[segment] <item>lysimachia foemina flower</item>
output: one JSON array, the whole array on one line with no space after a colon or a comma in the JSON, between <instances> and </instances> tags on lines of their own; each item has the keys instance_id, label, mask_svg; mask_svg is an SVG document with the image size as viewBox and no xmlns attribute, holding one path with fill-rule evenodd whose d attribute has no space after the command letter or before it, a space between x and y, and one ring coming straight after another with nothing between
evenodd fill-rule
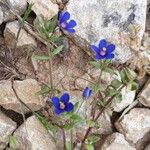
<instances>
[{"instance_id":1,"label":"lysimachia foemina flower","mask_svg":"<svg viewBox=\"0 0 150 150\"><path fill-rule=\"evenodd\" d=\"M114 57L115 45L113 44L109 44L105 39L101 39L97 46L95 43L95 45L91 45L91 49L92 49L96 56L97 61L98 60L105 59L113 59Z\"/></svg>"},{"instance_id":2,"label":"lysimachia foemina flower","mask_svg":"<svg viewBox=\"0 0 150 150\"><path fill-rule=\"evenodd\" d=\"M63 11L59 13L59 15L58 19L60 28L70 33L75 33L75 32L74 28L77 24L75 20L70 20L70 13L66 11Z\"/></svg>"},{"instance_id":3,"label":"lysimachia foemina flower","mask_svg":"<svg viewBox=\"0 0 150 150\"><path fill-rule=\"evenodd\" d=\"M84 97L82 98L88 99L92 94L92 89L90 87L86 87L83 92L82 96Z\"/></svg>"},{"instance_id":4,"label":"lysimachia foemina flower","mask_svg":"<svg viewBox=\"0 0 150 150\"><path fill-rule=\"evenodd\" d=\"M70 97L71 96L67 93L64 93L60 98L56 97L54 97L50 100L52 100L52 103L55 108L54 110L56 114L60 114L66 111L67 112L71 112L73 110L74 106L70 101L69 103Z\"/></svg>"}]
</instances>

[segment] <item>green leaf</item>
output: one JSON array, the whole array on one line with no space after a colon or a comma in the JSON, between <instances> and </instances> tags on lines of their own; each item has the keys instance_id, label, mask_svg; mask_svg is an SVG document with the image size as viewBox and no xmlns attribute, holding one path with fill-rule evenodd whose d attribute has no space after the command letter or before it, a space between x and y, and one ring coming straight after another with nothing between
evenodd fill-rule
<instances>
[{"instance_id":1,"label":"green leaf","mask_svg":"<svg viewBox=\"0 0 150 150\"><path fill-rule=\"evenodd\" d=\"M134 80L131 84L131 91L134 91L138 89L138 85Z\"/></svg>"},{"instance_id":2,"label":"green leaf","mask_svg":"<svg viewBox=\"0 0 150 150\"><path fill-rule=\"evenodd\" d=\"M95 127L96 123L95 121L91 120L87 120L86 122L89 127Z\"/></svg>"},{"instance_id":3,"label":"green leaf","mask_svg":"<svg viewBox=\"0 0 150 150\"><path fill-rule=\"evenodd\" d=\"M74 104L74 108L73 112L76 112L77 111L79 106L79 102L77 102Z\"/></svg>"},{"instance_id":4,"label":"green leaf","mask_svg":"<svg viewBox=\"0 0 150 150\"><path fill-rule=\"evenodd\" d=\"M49 57L47 56L41 56L35 55L31 57L35 60L38 60L42 61L49 60Z\"/></svg>"},{"instance_id":5,"label":"green leaf","mask_svg":"<svg viewBox=\"0 0 150 150\"><path fill-rule=\"evenodd\" d=\"M119 92L115 89L110 87L110 88L107 89L105 94L106 94L107 97L112 96L113 96Z\"/></svg>"},{"instance_id":6,"label":"green leaf","mask_svg":"<svg viewBox=\"0 0 150 150\"><path fill-rule=\"evenodd\" d=\"M9 144L10 148L13 148L11 149L16 150L17 149L18 141L16 137L11 135L10 137L9 135Z\"/></svg>"},{"instance_id":7,"label":"green leaf","mask_svg":"<svg viewBox=\"0 0 150 150\"><path fill-rule=\"evenodd\" d=\"M69 118L74 122L77 123L81 121L82 121L82 119L79 115L75 114L71 114L73 115Z\"/></svg>"},{"instance_id":8,"label":"green leaf","mask_svg":"<svg viewBox=\"0 0 150 150\"><path fill-rule=\"evenodd\" d=\"M37 92L38 95L42 95L43 96L50 93L51 90L49 86L43 85L45 86L42 86L40 91Z\"/></svg>"},{"instance_id":9,"label":"green leaf","mask_svg":"<svg viewBox=\"0 0 150 150\"><path fill-rule=\"evenodd\" d=\"M113 69L106 67L108 68L104 68L103 71L110 74L115 74L115 71Z\"/></svg>"},{"instance_id":10,"label":"green leaf","mask_svg":"<svg viewBox=\"0 0 150 150\"><path fill-rule=\"evenodd\" d=\"M58 54L62 51L64 46L62 45L53 50L53 55L57 55Z\"/></svg>"},{"instance_id":11,"label":"green leaf","mask_svg":"<svg viewBox=\"0 0 150 150\"><path fill-rule=\"evenodd\" d=\"M116 103L120 103L122 100L122 94L120 93L115 96L115 101Z\"/></svg>"},{"instance_id":12,"label":"green leaf","mask_svg":"<svg viewBox=\"0 0 150 150\"><path fill-rule=\"evenodd\" d=\"M64 125L64 129L67 130L69 130L73 128L75 124L73 123L68 124Z\"/></svg>"},{"instance_id":13,"label":"green leaf","mask_svg":"<svg viewBox=\"0 0 150 150\"><path fill-rule=\"evenodd\" d=\"M94 150L94 146L91 144L87 144L85 145L86 149L87 150Z\"/></svg>"},{"instance_id":14,"label":"green leaf","mask_svg":"<svg viewBox=\"0 0 150 150\"><path fill-rule=\"evenodd\" d=\"M93 144L99 141L100 139L100 137L96 135L93 134L89 136L87 140L88 140L88 143Z\"/></svg>"},{"instance_id":15,"label":"green leaf","mask_svg":"<svg viewBox=\"0 0 150 150\"><path fill-rule=\"evenodd\" d=\"M116 89L118 89L122 84L122 82L117 79L116 79L111 82L111 86Z\"/></svg>"},{"instance_id":16,"label":"green leaf","mask_svg":"<svg viewBox=\"0 0 150 150\"><path fill-rule=\"evenodd\" d=\"M66 142L66 150L72 150L71 142Z\"/></svg>"},{"instance_id":17,"label":"green leaf","mask_svg":"<svg viewBox=\"0 0 150 150\"><path fill-rule=\"evenodd\" d=\"M105 87L101 84L96 84L92 86L93 92L94 93L96 94L97 93L100 91L104 91Z\"/></svg>"},{"instance_id":18,"label":"green leaf","mask_svg":"<svg viewBox=\"0 0 150 150\"><path fill-rule=\"evenodd\" d=\"M90 61L91 66L92 65L97 69L101 69L101 64L99 62L95 61Z\"/></svg>"}]
</instances>

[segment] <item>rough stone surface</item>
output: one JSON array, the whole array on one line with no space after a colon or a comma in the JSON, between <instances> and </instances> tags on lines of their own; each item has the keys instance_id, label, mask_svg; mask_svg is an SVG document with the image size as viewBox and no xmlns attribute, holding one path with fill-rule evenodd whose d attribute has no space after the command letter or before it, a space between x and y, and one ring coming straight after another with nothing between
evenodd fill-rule
<instances>
[{"instance_id":1,"label":"rough stone surface","mask_svg":"<svg viewBox=\"0 0 150 150\"><path fill-rule=\"evenodd\" d=\"M43 1L39 0L27 0L29 4L34 4L32 8L32 9L35 13L38 17L39 16L43 17L48 20L50 19L58 13L58 5L51 2L51 0L41 0Z\"/></svg>"},{"instance_id":2,"label":"rough stone surface","mask_svg":"<svg viewBox=\"0 0 150 150\"><path fill-rule=\"evenodd\" d=\"M118 131L125 135L126 139L134 143L138 142L139 140L143 138L146 133L150 132L150 110L145 108L135 108L133 109L129 112L129 113L125 115L121 121L118 122L117 121L115 125Z\"/></svg>"},{"instance_id":3,"label":"rough stone surface","mask_svg":"<svg viewBox=\"0 0 150 150\"><path fill-rule=\"evenodd\" d=\"M4 31L5 42L8 47L9 48L13 49L15 47L15 43L17 35L19 28L19 23L18 21L15 21L7 23ZM26 48L31 50L37 47L37 45L35 39L23 29L21 29L21 30L17 44L17 48L26 49Z\"/></svg>"},{"instance_id":4,"label":"rough stone surface","mask_svg":"<svg viewBox=\"0 0 150 150\"><path fill-rule=\"evenodd\" d=\"M113 133L113 134L107 137L103 145L102 146L101 150L136 150L135 148L130 146L128 142L125 140L124 135L123 135L119 133Z\"/></svg>"},{"instance_id":5,"label":"rough stone surface","mask_svg":"<svg viewBox=\"0 0 150 150\"><path fill-rule=\"evenodd\" d=\"M3 12L1 6L0 7L0 26L2 24L3 20Z\"/></svg>"},{"instance_id":6,"label":"rough stone surface","mask_svg":"<svg viewBox=\"0 0 150 150\"><path fill-rule=\"evenodd\" d=\"M4 20L4 22L13 20L17 17L10 11L15 11L13 12L19 15L23 14L27 7L27 1L25 0L5 0L7 1L3 0L0 0L0 4L2 8L4 15L3 22ZM7 4L8 5L5 5L5 1Z\"/></svg>"},{"instance_id":7,"label":"rough stone surface","mask_svg":"<svg viewBox=\"0 0 150 150\"><path fill-rule=\"evenodd\" d=\"M52 138L48 132L40 122L33 116L32 116L26 120L25 124L22 125L16 130L14 134L18 140L18 142L17 149L24 150L57 150L55 145L52 139Z\"/></svg>"},{"instance_id":8,"label":"rough stone surface","mask_svg":"<svg viewBox=\"0 0 150 150\"><path fill-rule=\"evenodd\" d=\"M42 107L44 106L44 101L42 101L41 97L35 94L39 91L40 91L40 87L37 81L32 79L25 79L27 80L19 81L15 81L14 83L14 87L20 99L30 107L33 111L37 111L38 110ZM11 82L9 81L4 80L0 82L0 105L6 109L15 110L13 111L19 112L23 111L24 113L28 112L30 111L23 106L22 105L22 110L21 107L20 102L19 102L14 93L12 88L11 87Z\"/></svg>"},{"instance_id":9,"label":"rough stone surface","mask_svg":"<svg viewBox=\"0 0 150 150\"><path fill-rule=\"evenodd\" d=\"M6 116L0 111L0 150L3 150L7 145L9 141L9 137L13 132L16 128L17 127L16 123Z\"/></svg>"},{"instance_id":10,"label":"rough stone surface","mask_svg":"<svg viewBox=\"0 0 150 150\"><path fill-rule=\"evenodd\" d=\"M88 44L89 43L91 44L96 42L100 39L105 38L109 41L115 44L117 48L116 51L118 55L116 59L118 61L122 63L126 62L127 60L131 58L132 54L132 51L130 50L131 44L129 41L131 40L131 31L130 33L129 28L133 27L133 25L139 26L140 30L137 36L138 41L140 41L143 35L145 28L146 14L147 0L123 0L125 1L116 0L112 1L108 0L98 0L100 1L94 0L91 1L87 0L80 0L80 4L78 0L70 0L67 6L67 10L71 13L73 19L77 20L77 25L75 37L75 40L78 44L79 45L87 50ZM83 5L84 7L84 12L83 9ZM139 45L138 48L139 50Z\"/></svg>"},{"instance_id":11,"label":"rough stone surface","mask_svg":"<svg viewBox=\"0 0 150 150\"><path fill-rule=\"evenodd\" d=\"M149 145L148 144L144 150L150 150L150 144Z\"/></svg>"},{"instance_id":12,"label":"rough stone surface","mask_svg":"<svg viewBox=\"0 0 150 150\"><path fill-rule=\"evenodd\" d=\"M150 107L150 79L149 81L144 88L140 95L139 101L145 106Z\"/></svg>"}]
</instances>

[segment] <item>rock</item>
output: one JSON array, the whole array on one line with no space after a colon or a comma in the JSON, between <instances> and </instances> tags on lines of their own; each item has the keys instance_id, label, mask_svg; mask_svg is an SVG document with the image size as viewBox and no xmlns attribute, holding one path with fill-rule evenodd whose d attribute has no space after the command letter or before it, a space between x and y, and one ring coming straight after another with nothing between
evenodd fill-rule
<instances>
[{"instance_id":1,"label":"rock","mask_svg":"<svg viewBox=\"0 0 150 150\"><path fill-rule=\"evenodd\" d=\"M19 28L19 23L18 21L15 21L7 23L4 31L5 42L8 47L8 48L12 49L16 47L15 46L17 35ZM32 50L37 47L37 45L35 39L23 29L21 29L21 30L17 44L17 48L20 49L21 49L22 52L24 50L22 49L27 49Z\"/></svg>"},{"instance_id":2,"label":"rock","mask_svg":"<svg viewBox=\"0 0 150 150\"><path fill-rule=\"evenodd\" d=\"M3 22L3 12L1 6L0 7L0 26Z\"/></svg>"},{"instance_id":3,"label":"rock","mask_svg":"<svg viewBox=\"0 0 150 150\"><path fill-rule=\"evenodd\" d=\"M95 43L99 40L105 38L110 42L115 44L116 46L116 54L117 52L116 61L119 62L124 63L132 57L132 52L133 52L130 48L132 43L128 42L131 40L131 32L134 32L129 29L130 28L134 28L135 26L139 26L140 30L135 41L131 41L134 43L136 42L137 49L139 49L141 39L145 30L146 12L147 4L147 0L124 0L123 2L118 0L111 1L107 0L98 0L100 1L94 0L91 1L87 0L80 0L80 4L78 0L70 0L67 6L67 9L70 13L72 18L76 20L77 24L76 33L74 37L74 39L79 46L86 50L89 49L89 44L91 44ZM84 12L83 9L83 5L84 7Z\"/></svg>"},{"instance_id":4,"label":"rock","mask_svg":"<svg viewBox=\"0 0 150 150\"><path fill-rule=\"evenodd\" d=\"M134 101L135 97L136 91L132 91L128 89L130 88L124 87L126 88L123 88L121 92L122 96L122 100L118 102L117 101L117 100L114 101L113 106L113 110L117 112L119 112L123 110Z\"/></svg>"},{"instance_id":5,"label":"rock","mask_svg":"<svg viewBox=\"0 0 150 150\"><path fill-rule=\"evenodd\" d=\"M0 150L3 150L7 145L9 141L9 137L13 132L16 128L17 127L16 123L6 116L0 111Z\"/></svg>"},{"instance_id":6,"label":"rock","mask_svg":"<svg viewBox=\"0 0 150 150\"><path fill-rule=\"evenodd\" d=\"M14 135L18 140L18 142L17 149L26 150L56 150L56 146L51 136L41 123L34 117L36 116L32 116L28 118L25 123L20 126L14 133Z\"/></svg>"},{"instance_id":7,"label":"rock","mask_svg":"<svg viewBox=\"0 0 150 150\"><path fill-rule=\"evenodd\" d=\"M150 107L150 79L140 94L139 99L140 102L145 106Z\"/></svg>"},{"instance_id":8,"label":"rock","mask_svg":"<svg viewBox=\"0 0 150 150\"><path fill-rule=\"evenodd\" d=\"M37 81L33 79L25 79L27 80L19 81L14 81L14 87L20 99L34 111L36 111L43 107L44 105L44 100L43 102L40 96L36 94L39 90L40 92L40 87ZM4 80L0 82L0 105L6 109L15 110L13 111L19 112L19 113L23 111L25 113L30 111L23 106L22 105L22 110L20 104L20 103L16 97L11 86L11 82L9 81Z\"/></svg>"},{"instance_id":9,"label":"rock","mask_svg":"<svg viewBox=\"0 0 150 150\"><path fill-rule=\"evenodd\" d=\"M150 150L150 144L149 145L148 144L144 150Z\"/></svg>"},{"instance_id":10,"label":"rock","mask_svg":"<svg viewBox=\"0 0 150 150\"><path fill-rule=\"evenodd\" d=\"M4 18L3 21L5 22L15 20L17 17L10 11L14 11L16 14L21 15L23 14L27 7L27 1L25 0L9 0L3 1L5 0L0 0L0 5L2 8L4 14ZM6 4L7 2L7 6Z\"/></svg>"},{"instance_id":11,"label":"rock","mask_svg":"<svg viewBox=\"0 0 150 150\"><path fill-rule=\"evenodd\" d=\"M34 4L32 8L32 9L35 13L38 17L39 16L44 17L44 19L49 20L53 17L58 13L58 5L51 2L51 0L41 0L43 1L39 0L27 0L29 4Z\"/></svg>"},{"instance_id":12,"label":"rock","mask_svg":"<svg viewBox=\"0 0 150 150\"><path fill-rule=\"evenodd\" d=\"M134 143L138 142L139 140L143 138L146 133L150 132L150 110L145 108L134 108L119 121L118 122L117 121L115 125L117 129L120 133L124 134L126 138L126 140L128 140Z\"/></svg>"},{"instance_id":13,"label":"rock","mask_svg":"<svg viewBox=\"0 0 150 150\"><path fill-rule=\"evenodd\" d=\"M103 145L102 146L101 150L136 150L134 147L130 146L128 142L127 142L122 134L118 133L113 133L113 134L107 137Z\"/></svg>"}]
</instances>

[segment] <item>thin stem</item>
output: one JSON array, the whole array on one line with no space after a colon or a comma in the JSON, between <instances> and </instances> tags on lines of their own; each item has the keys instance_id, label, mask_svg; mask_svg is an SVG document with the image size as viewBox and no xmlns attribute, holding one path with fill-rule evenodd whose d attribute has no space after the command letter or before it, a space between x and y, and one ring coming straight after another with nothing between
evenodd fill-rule
<instances>
[{"instance_id":1,"label":"thin stem","mask_svg":"<svg viewBox=\"0 0 150 150\"><path fill-rule=\"evenodd\" d=\"M71 142L71 150L73 150L73 129L70 130Z\"/></svg>"},{"instance_id":2,"label":"thin stem","mask_svg":"<svg viewBox=\"0 0 150 150\"><path fill-rule=\"evenodd\" d=\"M53 57L52 54L51 47L49 43L47 43L48 52L49 60L49 80L51 89L53 92L53 83L52 70L52 62L53 64L52 57Z\"/></svg>"},{"instance_id":3,"label":"thin stem","mask_svg":"<svg viewBox=\"0 0 150 150\"><path fill-rule=\"evenodd\" d=\"M106 106L105 108L104 106L98 114L93 121L97 121L101 114L102 114L109 104L111 104L111 103L116 96L118 94L116 94L113 96L107 101ZM90 133L93 127L89 127L86 132L82 141L81 148L81 150L83 149L85 141ZM124 85L122 86L117 90L120 91L126 86Z\"/></svg>"},{"instance_id":4,"label":"thin stem","mask_svg":"<svg viewBox=\"0 0 150 150\"><path fill-rule=\"evenodd\" d=\"M63 141L63 150L66 150L66 137L65 132L63 128L60 129L62 129Z\"/></svg>"},{"instance_id":5,"label":"thin stem","mask_svg":"<svg viewBox=\"0 0 150 150\"><path fill-rule=\"evenodd\" d=\"M76 112L77 114L85 102L85 100L83 100L78 109Z\"/></svg>"}]
</instances>

